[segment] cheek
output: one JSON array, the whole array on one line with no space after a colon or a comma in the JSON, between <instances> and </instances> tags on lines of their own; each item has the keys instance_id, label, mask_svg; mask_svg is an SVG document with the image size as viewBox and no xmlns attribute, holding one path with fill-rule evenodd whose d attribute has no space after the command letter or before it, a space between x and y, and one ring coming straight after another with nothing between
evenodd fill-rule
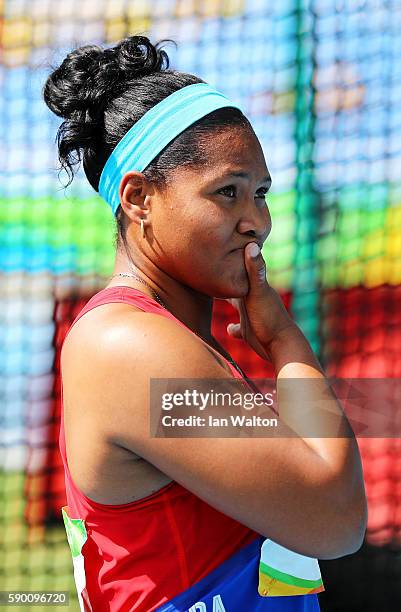
<instances>
[{"instance_id":1,"label":"cheek","mask_svg":"<svg viewBox=\"0 0 401 612\"><path fill-rule=\"evenodd\" d=\"M248 290L248 277L245 264L243 251L237 251L233 253L227 253L229 249L225 248L214 251L207 243L203 250L194 250L190 260L190 265L186 270L188 276L188 280L191 285L195 283L207 293L216 297L240 297L246 294Z\"/></svg>"},{"instance_id":2,"label":"cheek","mask_svg":"<svg viewBox=\"0 0 401 612\"><path fill-rule=\"evenodd\" d=\"M238 295L242 295L247 289L247 275L244 262L243 252L229 254L230 249L234 246L232 238L235 232L235 225L212 210L210 206L205 209L201 202L195 202L191 207L174 205L168 205L154 221L156 234L158 243L157 248L160 254L159 264L173 276L190 285L206 291L211 290L216 296L221 292L232 295L232 291L239 291Z\"/></svg>"},{"instance_id":3,"label":"cheek","mask_svg":"<svg viewBox=\"0 0 401 612\"><path fill-rule=\"evenodd\" d=\"M189 281L195 270L201 274L208 262L211 247L210 228L206 226L204 216L195 215L184 208L178 210L169 208L164 213L154 220L155 248L157 252L158 264L168 273L184 282Z\"/></svg>"},{"instance_id":4,"label":"cheek","mask_svg":"<svg viewBox=\"0 0 401 612\"><path fill-rule=\"evenodd\" d=\"M189 256L198 260L218 260L229 250L231 243L230 237L232 232L222 221L211 214L210 210L206 211L204 207L199 207L194 211L195 206L190 210L184 209L181 215L174 215L174 219L167 220L163 231L167 238L170 246L170 252L172 247L182 255Z\"/></svg>"},{"instance_id":5,"label":"cheek","mask_svg":"<svg viewBox=\"0 0 401 612\"><path fill-rule=\"evenodd\" d=\"M184 213L176 204L172 205L165 202L163 207L162 207L152 215L152 229L155 239L155 249L163 258L167 258L174 256L175 252L182 251L188 241L190 233L190 227Z\"/></svg>"}]
</instances>

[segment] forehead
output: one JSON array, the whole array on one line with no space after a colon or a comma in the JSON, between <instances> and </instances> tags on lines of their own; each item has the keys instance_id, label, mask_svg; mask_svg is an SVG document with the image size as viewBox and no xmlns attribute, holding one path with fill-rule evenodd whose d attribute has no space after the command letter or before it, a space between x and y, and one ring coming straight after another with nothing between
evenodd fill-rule
<instances>
[{"instance_id":1,"label":"forehead","mask_svg":"<svg viewBox=\"0 0 401 612\"><path fill-rule=\"evenodd\" d=\"M258 179L269 174L263 150L257 137L253 130L241 128L237 128L226 130L216 134L207 144L205 167L201 170L205 179L209 179L233 172L243 172Z\"/></svg>"},{"instance_id":2,"label":"forehead","mask_svg":"<svg viewBox=\"0 0 401 612\"><path fill-rule=\"evenodd\" d=\"M237 126L213 133L203 139L201 146L204 162L198 169L192 167L191 171L206 181L212 180L226 174L234 172L240 173L241 171L251 176L254 175L258 178L269 174L261 145L255 133L251 130L246 128Z\"/></svg>"},{"instance_id":3,"label":"forehead","mask_svg":"<svg viewBox=\"0 0 401 612\"><path fill-rule=\"evenodd\" d=\"M256 162L264 160L263 153L258 139L253 130L246 128L235 126L221 131L212 132L204 144L205 151L209 159L218 164L231 164L237 162L241 159L247 162L248 160Z\"/></svg>"}]
</instances>

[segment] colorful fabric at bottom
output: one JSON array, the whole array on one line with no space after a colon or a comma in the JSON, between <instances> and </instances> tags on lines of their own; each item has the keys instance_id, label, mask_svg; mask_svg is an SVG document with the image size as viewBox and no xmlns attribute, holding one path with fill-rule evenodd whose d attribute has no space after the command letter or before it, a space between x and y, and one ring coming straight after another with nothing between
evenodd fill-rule
<instances>
[{"instance_id":1,"label":"colorful fabric at bottom","mask_svg":"<svg viewBox=\"0 0 401 612\"><path fill-rule=\"evenodd\" d=\"M86 580L84 562L84 558L82 553L82 549L87 539L87 533L84 520L80 519L71 519L68 514L68 506L62 506L62 515L67 536L68 543L72 554L74 577L80 609L81 612L85 612L85 610L91 609L86 591Z\"/></svg>"},{"instance_id":2,"label":"colorful fabric at bottom","mask_svg":"<svg viewBox=\"0 0 401 612\"><path fill-rule=\"evenodd\" d=\"M266 539L262 544L259 568L259 584L258 591L260 595L271 597L301 595L325 591L322 580L319 565L317 559L305 556L285 548L272 540Z\"/></svg>"},{"instance_id":3,"label":"colorful fabric at bottom","mask_svg":"<svg viewBox=\"0 0 401 612\"><path fill-rule=\"evenodd\" d=\"M313 594L285 596L271 598L262 596L258 592L258 571L260 559L260 553L264 538L258 538L235 554L204 578L169 602L158 608L156 612L283 612L319 612L320 608L317 595Z\"/></svg>"}]
</instances>

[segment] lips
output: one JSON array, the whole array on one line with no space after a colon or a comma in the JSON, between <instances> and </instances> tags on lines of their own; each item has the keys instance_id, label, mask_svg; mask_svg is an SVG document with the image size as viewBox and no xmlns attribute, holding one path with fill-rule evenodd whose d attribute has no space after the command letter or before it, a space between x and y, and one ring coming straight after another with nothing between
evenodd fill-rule
<instances>
[{"instance_id":1,"label":"lips","mask_svg":"<svg viewBox=\"0 0 401 612\"><path fill-rule=\"evenodd\" d=\"M238 247L236 248L231 250L230 252L239 251L237 250L243 251L247 245L242 245L244 246ZM262 251L262 245L258 241L254 240L250 242L252 243L256 243ZM249 243L248 243L246 244L251 244Z\"/></svg>"}]
</instances>

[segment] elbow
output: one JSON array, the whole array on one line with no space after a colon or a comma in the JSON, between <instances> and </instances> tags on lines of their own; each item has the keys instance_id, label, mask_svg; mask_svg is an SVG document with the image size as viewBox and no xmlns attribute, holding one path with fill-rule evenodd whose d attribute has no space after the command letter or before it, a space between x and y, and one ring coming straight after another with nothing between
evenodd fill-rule
<instances>
[{"instance_id":1,"label":"elbow","mask_svg":"<svg viewBox=\"0 0 401 612\"><path fill-rule=\"evenodd\" d=\"M334 559L353 554L357 552L363 544L367 526L368 510L366 495L363 486L362 491L358 491L347 503L336 505L334 509L335 513L331 519L332 524L330 529L327 530L326 541L329 533L330 542L326 542L327 546L322 547L325 549L319 557L321 559Z\"/></svg>"},{"instance_id":2,"label":"elbow","mask_svg":"<svg viewBox=\"0 0 401 612\"><path fill-rule=\"evenodd\" d=\"M325 482L325 503L327 511L326 517L330 517L329 521L325 523L329 526L328 533L332 544L324 554L318 558L325 559L333 559L356 553L363 544L367 526L368 514L368 508L362 467L359 455L355 454L348 457L349 461L345 462L339 471L332 471L330 477Z\"/></svg>"},{"instance_id":3,"label":"elbow","mask_svg":"<svg viewBox=\"0 0 401 612\"><path fill-rule=\"evenodd\" d=\"M348 538L349 544L345 553L345 555L352 554L358 551L363 544L367 526L368 512L367 500L364 489L357 497L355 502L354 500L348 512L349 536Z\"/></svg>"},{"instance_id":4,"label":"elbow","mask_svg":"<svg viewBox=\"0 0 401 612\"><path fill-rule=\"evenodd\" d=\"M289 521L289 525L295 525L295 529L287 529L284 536L282 528L278 533L273 532L270 524L257 529L262 535L278 542L283 546L300 554L323 560L331 560L356 553L362 546L365 535L367 523L367 503L365 494L363 489L344 502L336 502L321 493L313 501L313 505L308 510L307 515L303 510L301 518L298 512L294 521ZM301 530L298 525L304 526Z\"/></svg>"}]
</instances>

